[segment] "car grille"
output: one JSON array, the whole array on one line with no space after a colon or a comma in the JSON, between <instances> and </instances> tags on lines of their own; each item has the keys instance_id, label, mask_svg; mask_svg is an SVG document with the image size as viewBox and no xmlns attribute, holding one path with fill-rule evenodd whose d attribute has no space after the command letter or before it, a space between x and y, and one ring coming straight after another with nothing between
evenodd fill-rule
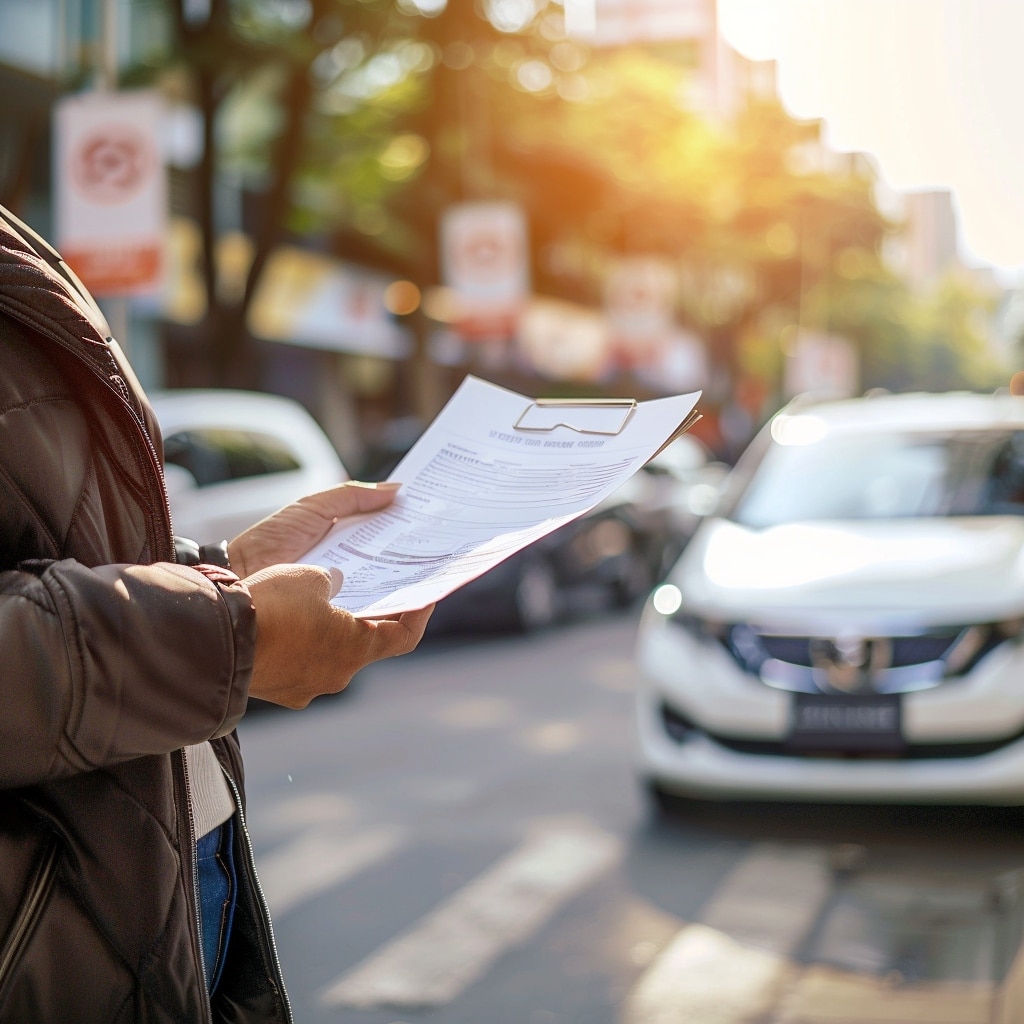
<instances>
[{"instance_id":1,"label":"car grille","mask_svg":"<svg viewBox=\"0 0 1024 1024\"><path fill-rule=\"evenodd\" d=\"M920 665L941 660L947 653L959 635L958 631L928 635L891 638L892 652L891 663L893 667ZM787 637L755 634L768 657L792 664L810 668L813 664L810 648L810 639L806 637Z\"/></svg>"},{"instance_id":2,"label":"car grille","mask_svg":"<svg viewBox=\"0 0 1024 1024\"><path fill-rule=\"evenodd\" d=\"M1019 733L998 740L933 743L906 743L897 753L889 752L883 754L867 751L854 751L808 752L795 749L784 741L736 738L714 733L700 728L687 717L664 702L661 707L661 720L665 733L678 745L698 736L704 736L720 746L737 753L758 756L779 756L820 760L915 760L969 758L995 752L1021 739L1024 733Z\"/></svg>"},{"instance_id":3,"label":"car grille","mask_svg":"<svg viewBox=\"0 0 1024 1024\"><path fill-rule=\"evenodd\" d=\"M821 637L778 635L744 624L725 626L718 634L719 642L742 669L774 687L795 692L816 693L840 690L885 693L908 692L932 687L955 675L962 675L1005 640L1005 636L991 629L978 639L978 631L987 627L946 627L911 635L859 638L864 665L859 667L855 657L850 665L844 666L842 657L835 654L836 641ZM835 672L845 666L857 679L849 690L834 683ZM969 635L972 645L970 656L956 661Z\"/></svg>"}]
</instances>

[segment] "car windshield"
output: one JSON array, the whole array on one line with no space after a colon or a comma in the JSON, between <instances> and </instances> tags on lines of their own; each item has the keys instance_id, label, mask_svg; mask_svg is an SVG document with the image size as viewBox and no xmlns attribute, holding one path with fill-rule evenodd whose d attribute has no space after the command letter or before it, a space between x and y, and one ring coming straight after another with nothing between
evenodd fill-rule
<instances>
[{"instance_id":1,"label":"car windshield","mask_svg":"<svg viewBox=\"0 0 1024 1024\"><path fill-rule=\"evenodd\" d=\"M977 431L946 435L913 432L828 435L812 444L797 445L771 443L728 517L743 525L760 528L798 521L885 519L912 517L1024 514L1024 431L1003 431Z\"/></svg>"}]
</instances>

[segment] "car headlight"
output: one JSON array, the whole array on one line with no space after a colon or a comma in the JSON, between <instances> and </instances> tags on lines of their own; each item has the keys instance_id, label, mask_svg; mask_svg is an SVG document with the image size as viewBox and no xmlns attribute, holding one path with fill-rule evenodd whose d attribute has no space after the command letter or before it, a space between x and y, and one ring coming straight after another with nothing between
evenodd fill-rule
<instances>
[{"instance_id":1,"label":"car headlight","mask_svg":"<svg viewBox=\"0 0 1024 1024\"><path fill-rule=\"evenodd\" d=\"M666 583L659 586L654 590L651 596L651 603L655 611L666 617L673 617L682 606L682 594L679 588L673 584Z\"/></svg>"},{"instance_id":2,"label":"car headlight","mask_svg":"<svg viewBox=\"0 0 1024 1024\"><path fill-rule=\"evenodd\" d=\"M705 618L684 608L682 593L678 587L669 582L656 587L651 596L650 603L653 609L668 621L684 629L699 640L712 640L729 645L733 634L739 627Z\"/></svg>"},{"instance_id":3,"label":"car headlight","mask_svg":"<svg viewBox=\"0 0 1024 1024\"><path fill-rule=\"evenodd\" d=\"M650 603L654 610L666 619L690 632L698 638L723 640L727 638L731 626L705 618L690 611L683 606L683 597L679 588L670 582L657 586L651 595Z\"/></svg>"},{"instance_id":4,"label":"car headlight","mask_svg":"<svg viewBox=\"0 0 1024 1024\"><path fill-rule=\"evenodd\" d=\"M726 638L730 627L722 623L718 623L698 615L684 608L682 593L678 587L669 582L658 586L651 595L650 603L654 610L667 620L678 626L682 627L698 638L707 639L712 638L721 640Z\"/></svg>"}]
</instances>

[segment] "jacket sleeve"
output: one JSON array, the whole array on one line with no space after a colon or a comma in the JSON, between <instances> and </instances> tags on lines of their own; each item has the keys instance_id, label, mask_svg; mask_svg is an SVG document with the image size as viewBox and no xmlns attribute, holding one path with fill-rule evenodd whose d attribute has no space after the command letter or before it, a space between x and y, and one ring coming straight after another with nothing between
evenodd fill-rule
<instances>
[{"instance_id":1,"label":"jacket sleeve","mask_svg":"<svg viewBox=\"0 0 1024 1024\"><path fill-rule=\"evenodd\" d=\"M0 692L0 788L15 787L100 768L143 755L165 752L231 732L244 712L253 662L256 631L255 614L245 585L213 571L213 580L195 568L170 563L86 567L73 559L23 564L18 570L0 572Z\"/></svg>"}]
</instances>

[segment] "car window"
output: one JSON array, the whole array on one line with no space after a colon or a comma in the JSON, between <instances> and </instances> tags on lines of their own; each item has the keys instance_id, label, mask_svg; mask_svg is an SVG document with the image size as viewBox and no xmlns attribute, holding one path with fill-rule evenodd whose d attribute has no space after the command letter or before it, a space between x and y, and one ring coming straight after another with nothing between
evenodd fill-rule
<instances>
[{"instance_id":1,"label":"car window","mask_svg":"<svg viewBox=\"0 0 1024 1024\"><path fill-rule=\"evenodd\" d=\"M173 433L164 439L165 461L182 467L192 474L201 488L223 482L300 469L301 462L283 441L271 435L237 429L207 428Z\"/></svg>"},{"instance_id":2,"label":"car window","mask_svg":"<svg viewBox=\"0 0 1024 1024\"><path fill-rule=\"evenodd\" d=\"M993 514L1024 514L1024 432L1016 432L996 447L993 458L989 462L982 489L980 504L983 511Z\"/></svg>"},{"instance_id":3,"label":"car window","mask_svg":"<svg viewBox=\"0 0 1024 1024\"><path fill-rule=\"evenodd\" d=\"M845 519L877 519L965 515L1024 514L1024 431L974 431L950 436L916 433L830 435L810 445L770 445L732 509L730 517L747 526L764 527L798 521Z\"/></svg>"}]
</instances>

